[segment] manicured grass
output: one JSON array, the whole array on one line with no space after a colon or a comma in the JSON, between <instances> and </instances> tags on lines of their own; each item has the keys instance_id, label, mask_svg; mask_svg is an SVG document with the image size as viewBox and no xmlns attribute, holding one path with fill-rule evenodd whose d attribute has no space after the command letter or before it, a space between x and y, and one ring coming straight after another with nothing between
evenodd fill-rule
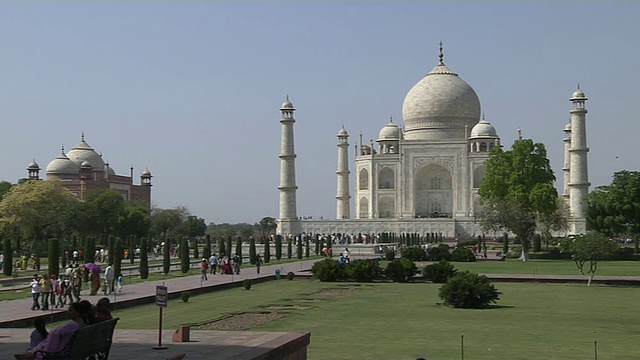
<instances>
[{"instance_id":1,"label":"manicured grass","mask_svg":"<svg viewBox=\"0 0 640 360\"><path fill-rule=\"evenodd\" d=\"M481 310L453 309L437 305L439 284L418 284L375 283L361 285L362 290L352 295L332 298L328 301L296 304L313 307L305 310L292 310L293 315L251 329L258 331L312 332L309 359L415 359L420 356L429 359L460 359L460 337L464 335L465 359L594 359L594 341L598 341L598 359L640 359L640 350L636 345L640 315L636 308L637 299L640 295L640 288L529 283L494 283L503 294L496 308ZM263 309L259 306L293 304L289 299L314 298L312 293L321 289L358 285L350 283L334 284L301 279L292 281L280 280L255 285L248 291L238 288L192 297L188 304L172 299L165 311L165 329L174 329L181 324L198 323L230 313ZM150 305L114 312L121 319L118 328L140 328L153 329L157 327L157 308Z\"/></svg>"},{"instance_id":2,"label":"manicured grass","mask_svg":"<svg viewBox=\"0 0 640 360\"><path fill-rule=\"evenodd\" d=\"M567 260L532 260L525 262L514 259L510 259L504 262L496 261L480 261L472 263L462 263L456 262L452 263L457 269L473 271L477 273L492 274L525 274L548 275L579 275L578 269L573 261ZM640 262L632 261L603 261L598 263L596 276L640 276Z\"/></svg>"}]
</instances>

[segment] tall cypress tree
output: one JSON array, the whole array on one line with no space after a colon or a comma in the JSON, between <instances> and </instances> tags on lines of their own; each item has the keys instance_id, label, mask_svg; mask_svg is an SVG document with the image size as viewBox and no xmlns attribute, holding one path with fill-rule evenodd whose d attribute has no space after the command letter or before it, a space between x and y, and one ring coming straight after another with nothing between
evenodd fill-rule
<instances>
[{"instance_id":1,"label":"tall cypress tree","mask_svg":"<svg viewBox=\"0 0 640 360\"><path fill-rule=\"evenodd\" d=\"M268 238L266 238L262 241L264 241L264 263L269 263L270 261L270 243Z\"/></svg>"},{"instance_id":2,"label":"tall cypress tree","mask_svg":"<svg viewBox=\"0 0 640 360\"><path fill-rule=\"evenodd\" d=\"M139 270L140 278L143 279L147 279L149 274L148 262L147 239L146 237L142 237L140 246L141 250L139 262Z\"/></svg>"},{"instance_id":3,"label":"tall cypress tree","mask_svg":"<svg viewBox=\"0 0 640 360\"><path fill-rule=\"evenodd\" d=\"M197 238L194 238L193 241L193 256L195 259L199 259L200 258L199 254L198 243Z\"/></svg>"},{"instance_id":4,"label":"tall cypress tree","mask_svg":"<svg viewBox=\"0 0 640 360\"><path fill-rule=\"evenodd\" d=\"M218 248L219 257L222 257L226 255L225 252L225 242L223 238L219 238L217 241L219 250Z\"/></svg>"},{"instance_id":5,"label":"tall cypress tree","mask_svg":"<svg viewBox=\"0 0 640 360\"><path fill-rule=\"evenodd\" d=\"M189 243L187 239L182 237L180 239L180 249L181 257L180 255L181 267L181 272L184 273L188 273L190 269L189 245Z\"/></svg>"},{"instance_id":6,"label":"tall cypress tree","mask_svg":"<svg viewBox=\"0 0 640 360\"><path fill-rule=\"evenodd\" d=\"M209 259L211 255L211 239L209 234L207 234L205 240L206 241L205 246L203 250L203 257L207 259Z\"/></svg>"},{"instance_id":7,"label":"tall cypress tree","mask_svg":"<svg viewBox=\"0 0 640 360\"><path fill-rule=\"evenodd\" d=\"M109 263L113 263L115 259L115 240L114 236L109 236L108 241L108 253Z\"/></svg>"},{"instance_id":8,"label":"tall cypress tree","mask_svg":"<svg viewBox=\"0 0 640 360\"><path fill-rule=\"evenodd\" d=\"M275 238L275 256L278 261L280 261L282 256L282 236L280 235L276 235Z\"/></svg>"},{"instance_id":9,"label":"tall cypress tree","mask_svg":"<svg viewBox=\"0 0 640 360\"><path fill-rule=\"evenodd\" d=\"M49 249L48 250L48 276L54 275L58 276L59 272L60 248L60 243L57 238L53 238L48 240Z\"/></svg>"},{"instance_id":10,"label":"tall cypress tree","mask_svg":"<svg viewBox=\"0 0 640 360\"><path fill-rule=\"evenodd\" d=\"M303 243L302 236L301 236L297 238L297 249L296 254L298 259L302 259L303 257Z\"/></svg>"},{"instance_id":11,"label":"tall cypress tree","mask_svg":"<svg viewBox=\"0 0 640 360\"><path fill-rule=\"evenodd\" d=\"M290 259L292 258L292 240L293 239L289 238L287 240L287 258Z\"/></svg>"},{"instance_id":12,"label":"tall cypress tree","mask_svg":"<svg viewBox=\"0 0 640 360\"><path fill-rule=\"evenodd\" d=\"M249 258L251 266L256 264L256 248L255 239L251 237L250 241Z\"/></svg>"},{"instance_id":13,"label":"tall cypress tree","mask_svg":"<svg viewBox=\"0 0 640 360\"><path fill-rule=\"evenodd\" d=\"M320 245L320 239L319 234L315 234L314 236L315 244L315 255L318 256L320 255L321 246Z\"/></svg>"},{"instance_id":14,"label":"tall cypress tree","mask_svg":"<svg viewBox=\"0 0 640 360\"><path fill-rule=\"evenodd\" d=\"M306 238L305 242L306 247L305 248L305 257L308 258L310 257L310 239L308 238Z\"/></svg>"},{"instance_id":15,"label":"tall cypress tree","mask_svg":"<svg viewBox=\"0 0 640 360\"><path fill-rule=\"evenodd\" d=\"M3 274L6 276L11 276L13 272L13 252L11 244L11 240L8 238L3 238L3 252L4 256L3 269Z\"/></svg>"},{"instance_id":16,"label":"tall cypress tree","mask_svg":"<svg viewBox=\"0 0 640 360\"><path fill-rule=\"evenodd\" d=\"M113 242L114 242L113 264L114 272L116 278L121 273L122 267L123 251L122 244L122 240L119 238L115 238Z\"/></svg>"},{"instance_id":17,"label":"tall cypress tree","mask_svg":"<svg viewBox=\"0 0 640 360\"><path fill-rule=\"evenodd\" d=\"M170 269L170 247L168 243L169 242L165 242L165 246L164 244L162 248L163 250L163 272L165 276L169 273Z\"/></svg>"},{"instance_id":18,"label":"tall cypress tree","mask_svg":"<svg viewBox=\"0 0 640 360\"><path fill-rule=\"evenodd\" d=\"M239 259L240 264L242 264L242 256L243 258L242 249L242 241L241 237L237 237L236 242L236 250L235 252Z\"/></svg>"},{"instance_id":19,"label":"tall cypress tree","mask_svg":"<svg viewBox=\"0 0 640 360\"><path fill-rule=\"evenodd\" d=\"M231 259L232 256L232 237L230 236L228 236L227 241L225 252Z\"/></svg>"},{"instance_id":20,"label":"tall cypress tree","mask_svg":"<svg viewBox=\"0 0 640 360\"><path fill-rule=\"evenodd\" d=\"M128 247L129 249L129 256L130 264L132 265L134 264L135 254L135 244L136 240L135 235L131 235L129 239L130 239ZM142 253L142 248L141 251Z\"/></svg>"},{"instance_id":21,"label":"tall cypress tree","mask_svg":"<svg viewBox=\"0 0 640 360\"><path fill-rule=\"evenodd\" d=\"M90 255L88 254L92 251L89 250L91 246L91 238L92 237L88 236L84 239L83 246L83 257L82 261L85 263L89 263L90 262L89 259Z\"/></svg>"}]
</instances>

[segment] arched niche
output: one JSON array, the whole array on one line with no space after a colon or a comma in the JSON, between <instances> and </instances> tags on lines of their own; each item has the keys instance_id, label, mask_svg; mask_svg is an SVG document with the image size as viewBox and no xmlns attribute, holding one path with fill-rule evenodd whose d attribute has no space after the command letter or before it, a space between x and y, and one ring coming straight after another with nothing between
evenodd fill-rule
<instances>
[{"instance_id":1,"label":"arched niche","mask_svg":"<svg viewBox=\"0 0 640 360\"><path fill-rule=\"evenodd\" d=\"M481 142L480 145L480 152L487 152L488 148L487 150L487 143L485 142Z\"/></svg>"},{"instance_id":2,"label":"arched niche","mask_svg":"<svg viewBox=\"0 0 640 360\"><path fill-rule=\"evenodd\" d=\"M369 208L368 203L368 199L365 197L361 197L359 201L359 218L368 218L368 210Z\"/></svg>"},{"instance_id":3,"label":"arched niche","mask_svg":"<svg viewBox=\"0 0 640 360\"><path fill-rule=\"evenodd\" d=\"M362 169L359 173L359 177L358 181L359 187L358 185L359 190L368 190L369 178L368 170L366 169Z\"/></svg>"},{"instance_id":4,"label":"arched niche","mask_svg":"<svg viewBox=\"0 0 640 360\"><path fill-rule=\"evenodd\" d=\"M451 217L453 210L453 194L452 177L450 171L442 165L436 164L429 164L417 170L414 174L414 209L415 217L421 218L430 217Z\"/></svg>"},{"instance_id":5,"label":"arched niche","mask_svg":"<svg viewBox=\"0 0 640 360\"><path fill-rule=\"evenodd\" d=\"M384 167L379 171L378 176L378 189L394 189L395 187L395 181L394 172L391 168L387 167Z\"/></svg>"},{"instance_id":6,"label":"arched niche","mask_svg":"<svg viewBox=\"0 0 640 360\"><path fill-rule=\"evenodd\" d=\"M393 218L395 215L395 202L393 198L389 196L383 196L378 201L378 210L379 218Z\"/></svg>"},{"instance_id":7,"label":"arched niche","mask_svg":"<svg viewBox=\"0 0 640 360\"><path fill-rule=\"evenodd\" d=\"M473 173L473 188L479 188L482 182L482 181L486 174L486 169L484 165L481 165L476 168Z\"/></svg>"}]
</instances>

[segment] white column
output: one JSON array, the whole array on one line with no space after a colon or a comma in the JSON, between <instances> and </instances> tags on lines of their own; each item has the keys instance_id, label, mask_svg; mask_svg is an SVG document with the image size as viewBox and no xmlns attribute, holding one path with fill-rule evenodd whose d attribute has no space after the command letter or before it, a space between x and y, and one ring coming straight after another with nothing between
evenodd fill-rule
<instances>
[{"instance_id":1,"label":"white column","mask_svg":"<svg viewBox=\"0 0 640 360\"><path fill-rule=\"evenodd\" d=\"M568 201L569 195L570 170L570 159L571 137L571 128L569 123L564 130L564 163L562 168L564 177L563 180L563 192L562 196Z\"/></svg>"},{"instance_id":2,"label":"white column","mask_svg":"<svg viewBox=\"0 0 640 360\"><path fill-rule=\"evenodd\" d=\"M586 210L587 204L586 199L590 184L588 180L588 175L587 154L589 150L587 146L586 127L586 115L585 102L587 99L582 91L578 89L573 95L571 99L574 108L570 111L571 117L571 143L569 151L570 155L569 196L570 211L571 215L570 224L570 232L574 234L586 233Z\"/></svg>"},{"instance_id":3,"label":"white column","mask_svg":"<svg viewBox=\"0 0 640 360\"><path fill-rule=\"evenodd\" d=\"M287 100L283 104L281 109L282 117L280 121L282 125L280 160L281 158L280 184L278 188L280 192L279 207L278 232L283 235L299 233L301 229L297 214L297 209L296 194L297 188L296 184L295 161L296 155L294 149L294 135L293 126L295 122L293 115L295 109L292 103Z\"/></svg>"},{"instance_id":4,"label":"white column","mask_svg":"<svg viewBox=\"0 0 640 360\"><path fill-rule=\"evenodd\" d=\"M348 139L349 135L344 128L338 133L338 164L336 173L337 175L337 193L336 197L337 201L337 208L336 219L350 219L350 204L349 183L349 173L350 175L348 160L349 162L348 151L348 145L349 147Z\"/></svg>"}]
</instances>

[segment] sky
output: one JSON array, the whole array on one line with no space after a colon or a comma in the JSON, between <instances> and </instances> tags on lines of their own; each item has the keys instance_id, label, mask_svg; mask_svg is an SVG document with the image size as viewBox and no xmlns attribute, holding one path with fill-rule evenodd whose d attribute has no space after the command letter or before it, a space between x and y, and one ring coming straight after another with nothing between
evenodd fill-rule
<instances>
[{"instance_id":1,"label":"sky","mask_svg":"<svg viewBox=\"0 0 640 360\"><path fill-rule=\"evenodd\" d=\"M402 103L409 89L438 63L438 42L444 42L444 62L477 91L486 120L494 124L503 145L510 147L521 128L523 136L545 144L562 192L563 128L569 122L570 97L579 84L588 98L587 128L591 187L610 184L614 171L638 170L640 101L636 99L639 68L640 2L213 2L20 2L2 1L0 9L0 179L14 183L27 176L26 167L34 158L43 170L60 152L63 145L68 152L82 136L120 174L127 175L133 165L136 184L145 167L153 174L152 203L159 208L185 207L208 223L258 222L263 216L278 217L281 117L279 109L287 94L296 108L295 141L299 216L335 218L336 200L337 133L343 125L350 134L351 193L354 186L353 147L361 131L365 140L375 137L391 116L402 124Z\"/></svg>"}]
</instances>

